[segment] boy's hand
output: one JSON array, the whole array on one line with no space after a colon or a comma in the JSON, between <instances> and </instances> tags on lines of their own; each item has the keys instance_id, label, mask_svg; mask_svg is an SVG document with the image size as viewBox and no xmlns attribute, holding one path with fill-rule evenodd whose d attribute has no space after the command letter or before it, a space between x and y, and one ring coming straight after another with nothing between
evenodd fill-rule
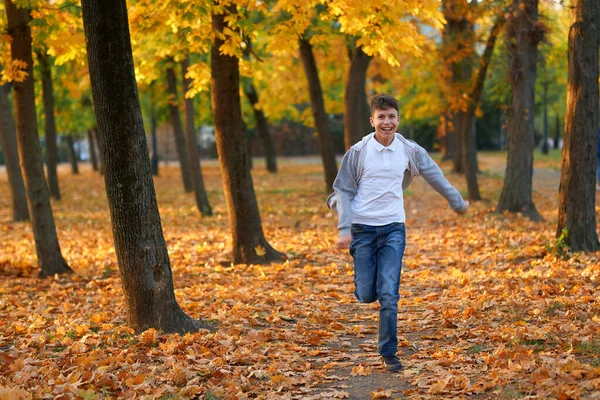
<instances>
[{"instance_id":1,"label":"boy's hand","mask_svg":"<svg viewBox=\"0 0 600 400\"><path fill-rule=\"evenodd\" d=\"M340 249L345 249L349 248L352 239L352 235L351 234L347 234L345 235L339 236L337 240L336 241L336 247Z\"/></svg>"},{"instance_id":2,"label":"boy's hand","mask_svg":"<svg viewBox=\"0 0 600 400\"><path fill-rule=\"evenodd\" d=\"M463 210L456 210L455 212L460 215L463 215L467 213L469 206L469 201L465 200L466 206Z\"/></svg>"}]
</instances>

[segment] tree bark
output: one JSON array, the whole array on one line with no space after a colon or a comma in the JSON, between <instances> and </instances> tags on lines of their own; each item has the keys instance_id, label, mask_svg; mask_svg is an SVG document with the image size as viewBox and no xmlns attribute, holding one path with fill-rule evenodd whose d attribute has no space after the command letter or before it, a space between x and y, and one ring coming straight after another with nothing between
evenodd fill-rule
<instances>
[{"instance_id":1,"label":"tree bark","mask_svg":"<svg viewBox=\"0 0 600 400\"><path fill-rule=\"evenodd\" d=\"M92 164L93 171L98 171L98 163L97 158L96 147L94 138L94 134L92 129L88 129L87 132L88 143L89 145L90 160Z\"/></svg>"},{"instance_id":2,"label":"tree bark","mask_svg":"<svg viewBox=\"0 0 600 400\"><path fill-rule=\"evenodd\" d=\"M42 86L45 122L45 142L47 161L46 160L48 186L50 191L50 195L57 200L61 200L57 172L58 157L57 140L57 132L54 111L54 98L51 68L46 51L37 52L42 74Z\"/></svg>"},{"instance_id":3,"label":"tree bark","mask_svg":"<svg viewBox=\"0 0 600 400\"><path fill-rule=\"evenodd\" d=\"M190 169L190 164L186 147L186 142L179 112L178 102L177 83L174 67L170 66L167 69L167 75L168 93L170 98L169 105L170 118L173 129L177 152L180 163L181 173L185 191L187 193L194 191Z\"/></svg>"},{"instance_id":4,"label":"tree bark","mask_svg":"<svg viewBox=\"0 0 600 400\"><path fill-rule=\"evenodd\" d=\"M351 63L345 90L344 105L344 139L346 151L371 131L369 120L370 112L366 92L366 76L368 67L372 58L365 53L361 47L354 44L354 46L349 46L348 52Z\"/></svg>"},{"instance_id":5,"label":"tree bark","mask_svg":"<svg viewBox=\"0 0 600 400\"><path fill-rule=\"evenodd\" d=\"M337 166L333 144L333 139L327 124L327 116L325 110L322 90L318 74L317 66L309 40L305 39L300 39L299 44L302 61L307 78L309 86L312 113L319 140L324 169L326 186L326 192L329 193L333 191L333 183L337 174Z\"/></svg>"},{"instance_id":6,"label":"tree bark","mask_svg":"<svg viewBox=\"0 0 600 400\"><path fill-rule=\"evenodd\" d=\"M482 95L488 66L491 60L497 38L505 21L502 15L495 22L488 38L485 49L480 61L480 67L478 71L476 79L468 95L467 109L462 113L463 119L460 124L461 128L459 135L461 142L464 171L467 183L469 199L475 201L481 200L477 178L478 167L476 139L474 130L475 112Z\"/></svg>"},{"instance_id":7,"label":"tree bark","mask_svg":"<svg viewBox=\"0 0 600 400\"><path fill-rule=\"evenodd\" d=\"M12 201L13 221L29 221L29 213L27 206L26 190L19 164L19 158L14 120L8 97L8 92L10 89L10 84L0 85L0 144L3 150L11 197Z\"/></svg>"},{"instance_id":8,"label":"tree bark","mask_svg":"<svg viewBox=\"0 0 600 400\"><path fill-rule=\"evenodd\" d=\"M239 89L239 59L223 54L219 50L224 41L216 35L211 50L211 98L214 120L216 142L220 165L232 236L232 257L234 263L266 263L284 258L283 254L273 249L265 239L249 166L249 158L247 150L247 139L243 127ZM215 32L222 33L227 24L224 19L228 13L235 12L235 7L229 6L224 14L212 14L212 27Z\"/></svg>"},{"instance_id":9,"label":"tree bark","mask_svg":"<svg viewBox=\"0 0 600 400\"><path fill-rule=\"evenodd\" d=\"M176 302L174 291L170 262L162 229L151 172L150 163L136 84L125 0L82 0L82 12L94 106L96 111L102 161L105 168L105 183L111 216L113 237L126 303L128 323L137 333L152 327L167 332L190 332L204 326L184 313Z\"/></svg>"},{"instance_id":10,"label":"tree bark","mask_svg":"<svg viewBox=\"0 0 600 400\"><path fill-rule=\"evenodd\" d=\"M253 109L256 121L258 134L260 138L264 153L267 170L271 173L277 173L277 168L276 155L273 141L268 128L268 121L265 115L261 109L257 108L258 100L259 102L258 94L251 80L247 85L244 85L245 94Z\"/></svg>"},{"instance_id":11,"label":"tree bark","mask_svg":"<svg viewBox=\"0 0 600 400\"><path fill-rule=\"evenodd\" d=\"M507 167L502 192L495 212L521 212L533 221L538 221L542 219L534 204L532 196L534 134L536 64L537 60L537 47L542 38L542 33L538 27L538 0L513 0L513 13L508 22L507 31L507 48L509 56L509 62L510 80L512 89L511 98L511 105L507 127L509 139Z\"/></svg>"},{"instance_id":12,"label":"tree bark","mask_svg":"<svg viewBox=\"0 0 600 400\"><path fill-rule=\"evenodd\" d=\"M14 82L14 96L17 139L20 159L26 187L28 204L31 218L37 256L40 270L39 277L45 277L72 271L63 257L60 249L47 186L45 181L40 142L38 138L33 76L32 39L29 23L30 17L28 9L17 8L10 0L5 0L8 25L8 32L12 39L11 44L11 55L13 60L20 60L26 63L27 78L20 82Z\"/></svg>"},{"instance_id":13,"label":"tree bark","mask_svg":"<svg viewBox=\"0 0 600 400\"><path fill-rule=\"evenodd\" d=\"M185 128L188 157L190 162L190 167L195 198L197 207L200 213L205 216L212 216L212 211L206 191L203 179L200 162L194 117L194 111L193 98L188 98L184 95L190 87L192 83L191 79L185 77L189 66L189 55L181 63L184 102L185 110Z\"/></svg>"},{"instance_id":14,"label":"tree bark","mask_svg":"<svg viewBox=\"0 0 600 400\"><path fill-rule=\"evenodd\" d=\"M153 81L150 86L151 94L150 114L151 122L150 126L151 132L151 144L152 148L151 161L151 170L153 176L159 176L159 158L158 151L157 128L157 120L155 90L155 85Z\"/></svg>"},{"instance_id":15,"label":"tree bark","mask_svg":"<svg viewBox=\"0 0 600 400\"><path fill-rule=\"evenodd\" d=\"M564 131L564 146L562 156L562 171L559 192L559 201L557 238L565 231L564 241L572 249L578 251L596 251L600 249L596 228L595 195L595 178L597 142L597 133L599 121L599 89L598 85L599 67L600 23L600 3L595 0L573 0L571 14L571 22L568 47L569 71L567 90L567 106Z\"/></svg>"},{"instance_id":16,"label":"tree bark","mask_svg":"<svg viewBox=\"0 0 600 400\"><path fill-rule=\"evenodd\" d=\"M78 156L74 146L73 138L71 135L67 135L67 142L69 150L70 161L73 175L74 174L79 174L78 163Z\"/></svg>"}]
</instances>

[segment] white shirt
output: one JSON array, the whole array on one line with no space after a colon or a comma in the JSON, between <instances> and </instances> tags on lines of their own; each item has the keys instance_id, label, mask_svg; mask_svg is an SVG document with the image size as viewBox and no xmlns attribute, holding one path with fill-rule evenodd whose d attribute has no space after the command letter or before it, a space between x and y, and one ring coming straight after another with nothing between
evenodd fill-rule
<instances>
[{"instance_id":1,"label":"white shirt","mask_svg":"<svg viewBox=\"0 0 600 400\"><path fill-rule=\"evenodd\" d=\"M405 222L405 214L402 184L405 170L408 169L408 157L399 145L399 141L396 137L389 146L385 147L374 138L367 142L366 148L362 150L367 151L363 171L356 194L351 203L352 211L352 223L379 226L385 225L395 222Z\"/></svg>"}]
</instances>

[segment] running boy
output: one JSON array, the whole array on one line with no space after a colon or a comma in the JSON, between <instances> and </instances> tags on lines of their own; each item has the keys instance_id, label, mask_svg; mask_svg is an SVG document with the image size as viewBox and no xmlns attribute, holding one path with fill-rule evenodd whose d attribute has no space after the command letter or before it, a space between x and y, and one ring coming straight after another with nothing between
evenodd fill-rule
<instances>
[{"instance_id":1,"label":"running boy","mask_svg":"<svg viewBox=\"0 0 600 400\"><path fill-rule=\"evenodd\" d=\"M378 351L386 367L392 372L402 370L402 365L397 356L397 322L400 276L405 243L405 216L403 192L411 183L415 176L422 175L429 184L447 200L453 210L459 214L467 213L468 204L459 193L447 180L440 169L423 148L396 132L399 122L399 105L396 99L385 93L372 98L370 123L375 130L349 149L344 156L333 187L334 191L327 200L328 207L337 211L339 235L336 244L338 248L349 248L354 261L355 297L362 303L380 302Z\"/></svg>"}]
</instances>

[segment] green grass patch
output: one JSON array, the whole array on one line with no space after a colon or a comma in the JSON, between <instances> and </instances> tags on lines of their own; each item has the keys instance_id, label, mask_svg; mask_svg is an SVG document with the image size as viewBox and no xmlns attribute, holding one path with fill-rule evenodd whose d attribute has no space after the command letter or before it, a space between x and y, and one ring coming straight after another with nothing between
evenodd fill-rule
<instances>
[{"instance_id":1,"label":"green grass patch","mask_svg":"<svg viewBox=\"0 0 600 400\"><path fill-rule=\"evenodd\" d=\"M596 356L600 356L600 340L594 340L590 341L585 341L574 345L574 353L577 355Z\"/></svg>"},{"instance_id":2,"label":"green grass patch","mask_svg":"<svg viewBox=\"0 0 600 400\"><path fill-rule=\"evenodd\" d=\"M487 347L480 344L477 344L466 350L467 354L477 354L488 350L488 348Z\"/></svg>"}]
</instances>

